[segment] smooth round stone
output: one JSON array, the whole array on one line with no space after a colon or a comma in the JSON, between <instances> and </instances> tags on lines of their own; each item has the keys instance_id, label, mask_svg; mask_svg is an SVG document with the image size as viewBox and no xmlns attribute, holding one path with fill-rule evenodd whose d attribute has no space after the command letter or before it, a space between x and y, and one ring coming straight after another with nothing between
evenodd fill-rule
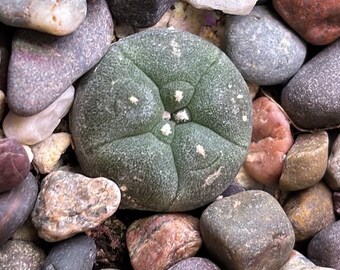
<instances>
[{"instance_id":1,"label":"smooth round stone","mask_svg":"<svg viewBox=\"0 0 340 270\"><path fill-rule=\"evenodd\" d=\"M307 253L307 257L313 262L317 265L327 267L332 267L336 269L340 269L340 220L331 224L325 228L312 238L312 239L309 243Z\"/></svg>"},{"instance_id":2,"label":"smooth round stone","mask_svg":"<svg viewBox=\"0 0 340 270\"><path fill-rule=\"evenodd\" d=\"M294 229L296 241L308 240L324 228L335 221L335 217L333 207L332 194L326 185L321 182L311 187L291 194L285 202L283 207Z\"/></svg>"},{"instance_id":3,"label":"smooth round stone","mask_svg":"<svg viewBox=\"0 0 340 270\"><path fill-rule=\"evenodd\" d=\"M82 175L63 171L56 171L47 175L43 180L36 204L32 213L32 221L37 230L40 237L49 242L59 241L67 238L79 233L95 227L99 225L116 212L120 202L120 190L114 182L106 178L101 177L95 178L88 178Z\"/></svg>"},{"instance_id":4,"label":"smooth round stone","mask_svg":"<svg viewBox=\"0 0 340 270\"><path fill-rule=\"evenodd\" d=\"M289 25L307 41L315 45L325 45L331 43L340 37L340 2L337 0L323 0L325 1L313 0L304 1L296 0L274 0L273 4L276 10Z\"/></svg>"},{"instance_id":5,"label":"smooth round stone","mask_svg":"<svg viewBox=\"0 0 340 270\"><path fill-rule=\"evenodd\" d=\"M25 29L17 29L13 37L11 56L8 72L8 87L7 92L8 104L12 112L24 116L34 115L43 110L56 100L66 89L80 77L94 66L103 57L112 41L113 35L113 23L111 15L105 0L95 0L93 1L88 1L88 11L85 19L78 29L71 34L61 37L57 37L47 34Z\"/></svg>"},{"instance_id":6,"label":"smooth round stone","mask_svg":"<svg viewBox=\"0 0 340 270\"><path fill-rule=\"evenodd\" d=\"M142 270L146 269L151 270L166 269L183 259L194 256L201 246L202 242L199 230L199 220L196 218L187 214L159 214L152 216L137 220L130 225L127 231L126 238L127 247L129 251L130 260L134 270Z\"/></svg>"},{"instance_id":7,"label":"smooth round stone","mask_svg":"<svg viewBox=\"0 0 340 270\"><path fill-rule=\"evenodd\" d=\"M85 235L77 235L73 237L60 242L55 245L50 251L45 261L41 270L52 270L56 269L71 270L92 270L95 262L96 256L96 246L94 240L89 237Z\"/></svg>"},{"instance_id":8,"label":"smooth round stone","mask_svg":"<svg viewBox=\"0 0 340 270\"><path fill-rule=\"evenodd\" d=\"M212 262L209 260L205 258L195 257L190 257L192 258L185 259L177 263L168 269L169 270L199 270L220 270L220 268Z\"/></svg>"},{"instance_id":9,"label":"smooth round stone","mask_svg":"<svg viewBox=\"0 0 340 270\"><path fill-rule=\"evenodd\" d=\"M339 134L336 139L333 145L332 146L330 154L328 160L326 172L325 177L325 181L328 186L333 190L339 191L340 189L340 134Z\"/></svg>"},{"instance_id":10,"label":"smooth round stone","mask_svg":"<svg viewBox=\"0 0 340 270\"><path fill-rule=\"evenodd\" d=\"M308 62L301 67L301 68L283 89L281 96L281 105L290 118L299 128L310 129L330 127L334 127L340 125L340 63L339 59L340 51L340 38L315 56Z\"/></svg>"},{"instance_id":11,"label":"smooth round stone","mask_svg":"<svg viewBox=\"0 0 340 270\"><path fill-rule=\"evenodd\" d=\"M216 201L208 206L204 211L200 220L200 228L204 244L209 252L224 269L242 270L247 269L278 269L286 262L290 255L295 241L294 232L290 222L280 205L271 195L263 191L245 191Z\"/></svg>"},{"instance_id":12,"label":"smooth round stone","mask_svg":"<svg viewBox=\"0 0 340 270\"><path fill-rule=\"evenodd\" d=\"M4 139L0 139L0 193L3 192L8 191L17 186L26 178L29 172L30 168L30 162L27 154L24 148L17 140L9 138Z\"/></svg>"},{"instance_id":13,"label":"smooth round stone","mask_svg":"<svg viewBox=\"0 0 340 270\"><path fill-rule=\"evenodd\" d=\"M255 83L259 85L274 85L283 83L290 79L299 69L303 64L306 54L306 46L302 40L290 29L285 24L275 13L273 10L266 6L255 6L249 15L241 16L228 16L226 20L226 53L236 66L247 81Z\"/></svg>"},{"instance_id":14,"label":"smooth round stone","mask_svg":"<svg viewBox=\"0 0 340 270\"><path fill-rule=\"evenodd\" d=\"M32 212L37 197L38 191L38 186L35 178L30 172L27 177L16 187L9 191L0 194L0 246L6 242L14 233L18 228L22 226Z\"/></svg>"},{"instance_id":15,"label":"smooth round stone","mask_svg":"<svg viewBox=\"0 0 340 270\"><path fill-rule=\"evenodd\" d=\"M307 134L302 134L297 137L293 145L288 152L284 164L284 166L281 177L279 181L280 187L283 190L291 191L296 190L301 190L312 186L320 181L326 172L328 156L328 149L329 141L327 131L320 131L322 132Z\"/></svg>"},{"instance_id":16,"label":"smooth round stone","mask_svg":"<svg viewBox=\"0 0 340 270\"><path fill-rule=\"evenodd\" d=\"M16 240L10 240L0 247L0 265L1 269L16 270L40 270L43 264L45 259L45 255L43 251L31 242Z\"/></svg>"}]
</instances>

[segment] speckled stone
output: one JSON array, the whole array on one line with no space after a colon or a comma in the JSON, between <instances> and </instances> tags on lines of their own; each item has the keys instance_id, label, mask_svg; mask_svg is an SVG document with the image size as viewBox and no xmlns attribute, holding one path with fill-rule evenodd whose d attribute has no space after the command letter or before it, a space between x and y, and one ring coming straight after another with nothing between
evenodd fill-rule
<instances>
[{"instance_id":1,"label":"speckled stone","mask_svg":"<svg viewBox=\"0 0 340 270\"><path fill-rule=\"evenodd\" d=\"M0 139L0 193L3 192L8 191L17 186L26 178L29 172L30 168L30 164L28 156L24 148L17 140L9 138L4 139Z\"/></svg>"},{"instance_id":2,"label":"speckled stone","mask_svg":"<svg viewBox=\"0 0 340 270\"><path fill-rule=\"evenodd\" d=\"M142 270L146 269L151 270L166 269L183 259L194 256L201 246L202 242L199 230L199 220L196 218L187 214L158 214L142 219L137 220L129 226L126 236L126 241L132 266L136 270Z\"/></svg>"},{"instance_id":3,"label":"speckled stone","mask_svg":"<svg viewBox=\"0 0 340 270\"><path fill-rule=\"evenodd\" d=\"M273 4L276 10L289 25L307 41L315 45L325 45L331 43L340 37L340 2L337 0L322 0L324 1L314 0L303 1L299 0L274 0Z\"/></svg>"},{"instance_id":4,"label":"speckled stone","mask_svg":"<svg viewBox=\"0 0 340 270\"><path fill-rule=\"evenodd\" d=\"M284 164L284 166L281 177L279 181L281 189L290 191L297 190L301 190L312 186L320 181L324 175L327 167L329 138L326 131L322 131L317 133L307 134L300 134L295 140L294 144L288 152Z\"/></svg>"},{"instance_id":5,"label":"speckled stone","mask_svg":"<svg viewBox=\"0 0 340 270\"><path fill-rule=\"evenodd\" d=\"M328 160L326 172L325 177L325 181L329 187L333 190L339 191L340 189L340 134L339 134L336 139L333 145L332 146L330 154Z\"/></svg>"},{"instance_id":6,"label":"speckled stone","mask_svg":"<svg viewBox=\"0 0 340 270\"><path fill-rule=\"evenodd\" d=\"M111 15L105 0L92 0L88 2L88 12L85 20L76 31L69 35L62 37L57 37L47 34L24 29L17 29L14 35L12 45L12 52L9 65L8 80L8 89L7 96L10 109L16 114L26 116L33 115L43 110L52 103L75 81L95 65L106 52L111 42L113 35L113 24Z\"/></svg>"},{"instance_id":7,"label":"speckled stone","mask_svg":"<svg viewBox=\"0 0 340 270\"><path fill-rule=\"evenodd\" d=\"M310 129L332 127L340 125L340 63L339 59L340 49L340 38L315 56L308 62L301 67L301 68L283 89L281 96L281 105L295 124L301 128Z\"/></svg>"},{"instance_id":8,"label":"speckled stone","mask_svg":"<svg viewBox=\"0 0 340 270\"><path fill-rule=\"evenodd\" d=\"M317 265L327 267L332 267L336 269L340 269L340 220L331 224L325 228L312 238L312 239L309 243L307 253L307 257L313 262Z\"/></svg>"},{"instance_id":9,"label":"speckled stone","mask_svg":"<svg viewBox=\"0 0 340 270\"><path fill-rule=\"evenodd\" d=\"M250 270L261 269L265 270L278 269L286 262L290 255L294 245L295 239L293 229L286 215L278 202L270 195L263 191L245 191L216 201L208 206L204 211L200 220L200 228L204 244L209 252L221 265L223 269L243 270L245 269Z\"/></svg>"},{"instance_id":10,"label":"speckled stone","mask_svg":"<svg viewBox=\"0 0 340 270\"><path fill-rule=\"evenodd\" d=\"M270 185L277 184L281 174L286 154L294 142L289 123L285 116L276 104L267 97L261 97L253 100L253 122L252 141L246 158L244 164L244 166L249 175L257 181L265 185Z\"/></svg>"},{"instance_id":11,"label":"speckled stone","mask_svg":"<svg viewBox=\"0 0 340 270\"><path fill-rule=\"evenodd\" d=\"M23 181L16 187L10 191L2 193L0 193L0 246L8 240L20 226L22 226L28 217L30 215L37 197L38 190L38 186L35 178L30 172L24 181Z\"/></svg>"},{"instance_id":12,"label":"speckled stone","mask_svg":"<svg viewBox=\"0 0 340 270\"><path fill-rule=\"evenodd\" d=\"M31 242L22 241L18 240L10 240L0 247L0 265L1 269L12 270L41 270L41 268L45 259L45 255L43 251Z\"/></svg>"},{"instance_id":13,"label":"speckled stone","mask_svg":"<svg viewBox=\"0 0 340 270\"><path fill-rule=\"evenodd\" d=\"M94 240L89 237L85 235L77 235L65 240L58 243L51 249L45 261L41 270L52 270L56 269L65 270L92 270L96 257L96 246Z\"/></svg>"},{"instance_id":14,"label":"speckled stone","mask_svg":"<svg viewBox=\"0 0 340 270\"><path fill-rule=\"evenodd\" d=\"M245 80L261 85L273 85L283 83L290 79L299 69L303 63L306 55L306 46L302 40L289 28L285 24L268 6L255 6L253 10L248 15L242 16L228 16L226 20L226 53L230 58L242 74Z\"/></svg>"},{"instance_id":15,"label":"speckled stone","mask_svg":"<svg viewBox=\"0 0 340 270\"><path fill-rule=\"evenodd\" d=\"M112 181L103 177L95 178L88 178L82 175L63 171L56 171L49 174L43 179L37 201L32 214L32 222L37 229L40 237L47 241L53 242L62 240L97 226L103 222L113 214L118 208L120 201L120 191L116 184Z\"/></svg>"},{"instance_id":16,"label":"speckled stone","mask_svg":"<svg viewBox=\"0 0 340 270\"><path fill-rule=\"evenodd\" d=\"M157 23L164 14L176 0L108 0L108 4L112 13L114 18L120 22L124 22L128 24L132 25L136 27L148 27L153 25Z\"/></svg>"},{"instance_id":17,"label":"speckled stone","mask_svg":"<svg viewBox=\"0 0 340 270\"><path fill-rule=\"evenodd\" d=\"M283 206L284 209L294 229L296 241L300 241L310 239L317 233L324 228L335 221L335 217L333 209L332 193L324 183L320 182L319 183L311 187L291 194L286 201Z\"/></svg>"},{"instance_id":18,"label":"speckled stone","mask_svg":"<svg viewBox=\"0 0 340 270\"><path fill-rule=\"evenodd\" d=\"M196 257L192 257L190 258L189 258L182 260L171 267L167 270L220 270L220 268L212 262L209 260L205 258Z\"/></svg>"}]
</instances>

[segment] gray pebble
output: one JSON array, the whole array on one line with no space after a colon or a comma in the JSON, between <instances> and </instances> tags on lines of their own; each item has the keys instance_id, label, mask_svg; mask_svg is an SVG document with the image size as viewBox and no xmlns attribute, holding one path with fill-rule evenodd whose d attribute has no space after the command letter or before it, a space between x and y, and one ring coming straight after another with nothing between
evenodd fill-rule
<instances>
[{"instance_id":1,"label":"gray pebble","mask_svg":"<svg viewBox=\"0 0 340 270\"><path fill-rule=\"evenodd\" d=\"M209 260L205 258L196 257L192 257L183 260L177 263L168 269L169 270L216 270L220 270L220 268L212 262Z\"/></svg>"}]
</instances>

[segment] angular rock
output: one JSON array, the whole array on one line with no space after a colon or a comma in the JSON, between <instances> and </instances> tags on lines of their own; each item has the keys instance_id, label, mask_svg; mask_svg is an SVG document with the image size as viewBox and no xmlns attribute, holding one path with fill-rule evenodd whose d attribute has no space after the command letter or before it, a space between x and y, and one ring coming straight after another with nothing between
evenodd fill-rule
<instances>
[{"instance_id":1,"label":"angular rock","mask_svg":"<svg viewBox=\"0 0 340 270\"><path fill-rule=\"evenodd\" d=\"M62 95L44 110L36 114L31 116L25 117L20 116L10 111L5 118L3 124L4 133L10 138L14 138L23 144L32 145L36 144L44 140L50 136L58 125L63 117L67 114L71 107L74 99L75 90L72 84Z\"/></svg>"},{"instance_id":2,"label":"angular rock","mask_svg":"<svg viewBox=\"0 0 340 270\"><path fill-rule=\"evenodd\" d=\"M322 1L314 0L305 1L295 0L274 0L273 4L276 10L287 23L308 42L315 45L325 45L331 43L340 37L340 2L336 0L326 0Z\"/></svg>"},{"instance_id":3,"label":"angular rock","mask_svg":"<svg viewBox=\"0 0 340 270\"><path fill-rule=\"evenodd\" d=\"M257 181L265 185L269 185L277 183L280 177L283 167L284 161L286 154L294 142L289 123L285 116L276 104L267 97L261 97L253 101L253 122L252 141L245 161L244 166L249 175Z\"/></svg>"},{"instance_id":4,"label":"angular rock","mask_svg":"<svg viewBox=\"0 0 340 270\"><path fill-rule=\"evenodd\" d=\"M6 192L0 194L0 246L6 242L14 233L18 228L24 224L33 209L37 197L38 191L38 186L35 178L30 172L25 180L21 182L18 186L14 188L10 191Z\"/></svg>"},{"instance_id":5,"label":"angular rock","mask_svg":"<svg viewBox=\"0 0 340 270\"><path fill-rule=\"evenodd\" d=\"M113 214L117 209L120 202L120 190L114 182L106 178L101 177L97 178L88 178L79 174L61 171L56 171L49 174L43 179L37 201L32 214L32 221L38 232L40 237L47 241L51 242L63 240L76 234L98 226Z\"/></svg>"},{"instance_id":6,"label":"angular rock","mask_svg":"<svg viewBox=\"0 0 340 270\"><path fill-rule=\"evenodd\" d=\"M241 16L228 16L226 20L226 53L230 58L242 74L245 80L261 85L274 85L283 83L290 79L299 69L303 64L306 54L306 44L289 28L285 24L275 13L273 10L266 6L255 6L249 15Z\"/></svg>"},{"instance_id":7,"label":"angular rock","mask_svg":"<svg viewBox=\"0 0 340 270\"><path fill-rule=\"evenodd\" d=\"M278 269L286 262L290 255L294 245L295 239L293 229L286 215L278 202L270 195L263 191L245 191L222 199L214 202L205 209L201 217L200 226L203 241L210 254L219 262L224 269L243 270L268 269Z\"/></svg>"},{"instance_id":8,"label":"angular rock","mask_svg":"<svg viewBox=\"0 0 340 270\"><path fill-rule=\"evenodd\" d=\"M52 103L75 81L95 65L106 52L112 40L113 34L113 24L111 15L105 0L93 0L88 2L88 12L84 21L76 31L69 35L62 37L56 37L48 34L36 32L32 30L18 29L15 33L13 38L11 59L9 65L7 98L10 110L19 115L26 116L34 115L43 110Z\"/></svg>"},{"instance_id":9,"label":"angular rock","mask_svg":"<svg viewBox=\"0 0 340 270\"><path fill-rule=\"evenodd\" d=\"M43 264L45 259L45 255L43 251L31 242L16 240L10 240L0 247L0 261L1 269L26 270L40 270Z\"/></svg>"},{"instance_id":10,"label":"angular rock","mask_svg":"<svg viewBox=\"0 0 340 270\"><path fill-rule=\"evenodd\" d=\"M126 236L126 241L129 252L131 263L135 270L141 270L146 269L151 270L166 269L183 259L194 256L201 246L202 242L199 230L199 220L196 218L187 214L160 214L137 220L129 226Z\"/></svg>"},{"instance_id":11,"label":"angular rock","mask_svg":"<svg viewBox=\"0 0 340 270\"><path fill-rule=\"evenodd\" d=\"M309 134L300 134L295 141L292 147L288 152L284 163L284 167L279 181L281 189L290 191L297 190L301 190L312 186L320 181L324 175L327 167L329 138L326 131L321 131L321 132Z\"/></svg>"},{"instance_id":12,"label":"angular rock","mask_svg":"<svg viewBox=\"0 0 340 270\"><path fill-rule=\"evenodd\" d=\"M114 18L120 22L124 22L128 24L132 25L136 27L148 27L153 25L157 23L164 14L176 0L108 0L108 4L112 13Z\"/></svg>"},{"instance_id":13,"label":"angular rock","mask_svg":"<svg viewBox=\"0 0 340 270\"><path fill-rule=\"evenodd\" d=\"M27 154L24 148L17 140L9 138L4 139L0 139L0 193L3 192L8 191L17 186L26 178L29 172L30 168L30 162Z\"/></svg>"},{"instance_id":14,"label":"angular rock","mask_svg":"<svg viewBox=\"0 0 340 270\"><path fill-rule=\"evenodd\" d=\"M308 240L324 228L335 221L335 217L333 209L332 193L324 183L320 182L309 188L291 194L286 201L283 206L284 209L294 229L296 241Z\"/></svg>"},{"instance_id":15,"label":"angular rock","mask_svg":"<svg viewBox=\"0 0 340 270\"><path fill-rule=\"evenodd\" d=\"M77 235L73 237L60 242L55 245L50 251L41 269L42 270L62 269L66 270L70 269L75 270L92 270L96 257L96 246L94 240L89 237L85 235Z\"/></svg>"},{"instance_id":16,"label":"angular rock","mask_svg":"<svg viewBox=\"0 0 340 270\"><path fill-rule=\"evenodd\" d=\"M182 260L171 267L168 270L215 270L220 270L220 268L212 262L209 260L205 258L196 257L192 257L187 259Z\"/></svg>"},{"instance_id":17,"label":"angular rock","mask_svg":"<svg viewBox=\"0 0 340 270\"><path fill-rule=\"evenodd\" d=\"M340 134L339 134L336 139L333 145L332 146L331 152L328 159L327 168L325 176L325 181L329 187L333 190L339 191L340 189Z\"/></svg>"},{"instance_id":18,"label":"angular rock","mask_svg":"<svg viewBox=\"0 0 340 270\"><path fill-rule=\"evenodd\" d=\"M324 49L305 64L300 69L283 89L281 95L281 104L283 108L288 114L292 121L301 128L310 129L332 127L340 125L340 63L338 60L340 53L340 39L339 39Z\"/></svg>"}]
</instances>

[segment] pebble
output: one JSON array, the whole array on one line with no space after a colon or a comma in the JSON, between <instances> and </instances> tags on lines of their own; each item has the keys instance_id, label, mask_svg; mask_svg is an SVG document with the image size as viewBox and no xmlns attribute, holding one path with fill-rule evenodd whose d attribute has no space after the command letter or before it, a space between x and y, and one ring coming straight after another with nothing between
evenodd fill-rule
<instances>
[{"instance_id":1,"label":"pebble","mask_svg":"<svg viewBox=\"0 0 340 270\"><path fill-rule=\"evenodd\" d=\"M71 138L70 134L63 132L55 133L43 141L33 146L32 147L32 151L34 155L33 163L36 169L42 174L46 174L58 169L62 164L61 156L71 144Z\"/></svg>"},{"instance_id":2,"label":"pebble","mask_svg":"<svg viewBox=\"0 0 340 270\"><path fill-rule=\"evenodd\" d=\"M260 183L251 177L246 170L243 163L243 165L240 168L239 172L237 174L234 179L235 184L236 183L242 187L246 190L262 190L264 189L264 185Z\"/></svg>"},{"instance_id":3,"label":"pebble","mask_svg":"<svg viewBox=\"0 0 340 270\"><path fill-rule=\"evenodd\" d=\"M175 0L108 0L108 4L112 13L113 17L119 22L124 22L130 25L137 27L149 27L157 23L167 10L174 4Z\"/></svg>"},{"instance_id":4,"label":"pebble","mask_svg":"<svg viewBox=\"0 0 340 270\"><path fill-rule=\"evenodd\" d=\"M59 241L67 238L79 233L95 227L99 225L116 212L120 202L120 191L116 184L112 181L103 177L95 178L88 178L82 175L63 171L56 171L49 174L43 179L37 201L32 214L32 221L42 239L51 242Z\"/></svg>"},{"instance_id":5,"label":"pebble","mask_svg":"<svg viewBox=\"0 0 340 270\"><path fill-rule=\"evenodd\" d=\"M27 176L29 172L30 168L30 164L28 156L24 148L19 142L14 139L7 138L5 139L0 139L0 193L11 190L20 184Z\"/></svg>"},{"instance_id":6,"label":"pebble","mask_svg":"<svg viewBox=\"0 0 340 270\"><path fill-rule=\"evenodd\" d=\"M216 270L220 270L220 268L208 259L199 257L193 257L189 258L182 260L171 267L167 269L169 270Z\"/></svg>"},{"instance_id":7,"label":"pebble","mask_svg":"<svg viewBox=\"0 0 340 270\"><path fill-rule=\"evenodd\" d=\"M214 0L184 0L189 3L195 7L201 9L208 9L219 10L226 14L239 15L244 15L249 14L255 5L257 1L258 0L242 0L234 1Z\"/></svg>"},{"instance_id":8,"label":"pebble","mask_svg":"<svg viewBox=\"0 0 340 270\"><path fill-rule=\"evenodd\" d=\"M7 91L8 104L12 112L22 116L30 116L42 111L52 103L75 81L95 65L107 51L113 37L113 24L111 15L105 0L93 0L88 2L88 12L85 20L76 31L69 35L58 37L25 29L17 29L13 36L11 57L9 65L8 78L8 93Z\"/></svg>"},{"instance_id":9,"label":"pebble","mask_svg":"<svg viewBox=\"0 0 340 270\"><path fill-rule=\"evenodd\" d=\"M253 190L239 193L233 195L214 202L205 209L200 220L200 227L203 240L205 246L209 252L221 265L223 269L243 270L246 269L278 269L286 262L290 255L295 241L294 232L289 220L278 202L269 194L263 191L257 191Z\"/></svg>"},{"instance_id":10,"label":"pebble","mask_svg":"<svg viewBox=\"0 0 340 270\"><path fill-rule=\"evenodd\" d=\"M309 188L292 193L288 198L284 204L283 207L294 229L296 241L308 240L321 230L336 221L333 209L332 193L324 183L320 182Z\"/></svg>"},{"instance_id":11,"label":"pebble","mask_svg":"<svg viewBox=\"0 0 340 270\"><path fill-rule=\"evenodd\" d=\"M38 247L34 244L30 242L18 240L10 240L0 247L0 261L1 269L12 270L40 270L43 264L45 259L45 255L43 251Z\"/></svg>"},{"instance_id":12,"label":"pebble","mask_svg":"<svg viewBox=\"0 0 340 270\"><path fill-rule=\"evenodd\" d=\"M294 142L289 123L284 114L275 103L266 97L261 97L253 100L253 122L252 141L246 158L244 162L244 166L248 174L257 181L265 185L272 185L278 183L283 167L286 154Z\"/></svg>"},{"instance_id":13,"label":"pebble","mask_svg":"<svg viewBox=\"0 0 340 270\"><path fill-rule=\"evenodd\" d=\"M92 270L95 262L96 256L96 246L94 240L89 237L85 235L77 235L73 237L60 242L55 245L50 251L41 269L42 270L50 270L54 269L67 270Z\"/></svg>"},{"instance_id":14,"label":"pebble","mask_svg":"<svg viewBox=\"0 0 340 270\"><path fill-rule=\"evenodd\" d=\"M339 134L336 139L333 145L332 146L330 154L328 160L327 168L325 176L325 181L329 187L333 190L339 191L340 189L340 134Z\"/></svg>"},{"instance_id":15,"label":"pebble","mask_svg":"<svg viewBox=\"0 0 340 270\"><path fill-rule=\"evenodd\" d=\"M284 166L280 180L280 188L287 191L300 190L310 187L319 182L323 177L326 171L328 156L328 149L329 141L327 131L320 131L320 132L308 134L300 134L296 139L293 145L287 154L284 164Z\"/></svg>"},{"instance_id":16,"label":"pebble","mask_svg":"<svg viewBox=\"0 0 340 270\"><path fill-rule=\"evenodd\" d=\"M234 181L228 186L228 187L222 194L223 197L227 197L237 193L245 191L245 188L243 187L238 183Z\"/></svg>"},{"instance_id":17,"label":"pebble","mask_svg":"<svg viewBox=\"0 0 340 270\"><path fill-rule=\"evenodd\" d=\"M30 172L23 182L21 182L18 186L7 192L0 193L0 246L4 244L15 232L18 228L22 226L31 213L33 209L37 196L38 190L38 186L35 178Z\"/></svg>"},{"instance_id":18,"label":"pebble","mask_svg":"<svg viewBox=\"0 0 340 270\"><path fill-rule=\"evenodd\" d=\"M340 37L340 2L336 0L323 1L313 0L306 1L294 0L287 1L283 0L274 0L273 4L276 10L288 24L308 42L315 45L325 45L331 43Z\"/></svg>"},{"instance_id":19,"label":"pebble","mask_svg":"<svg viewBox=\"0 0 340 270\"><path fill-rule=\"evenodd\" d=\"M284 83L292 77L299 69L303 64L306 54L306 44L289 28L285 24L268 6L255 6L249 15L241 16L228 16L226 19L226 53L236 66L247 81L255 83L259 85L274 85Z\"/></svg>"},{"instance_id":20,"label":"pebble","mask_svg":"<svg viewBox=\"0 0 340 270\"><path fill-rule=\"evenodd\" d=\"M146 269L151 270L166 269L183 259L194 256L201 246L202 242L199 230L199 220L196 218L187 214L158 214L152 216L134 221L129 227L127 231L126 238L127 247L129 251L130 260L134 270L142 270Z\"/></svg>"},{"instance_id":21,"label":"pebble","mask_svg":"<svg viewBox=\"0 0 340 270\"><path fill-rule=\"evenodd\" d=\"M67 35L76 30L86 17L87 5L86 0L51 1L47 0L34 1L26 0L20 1L20 4L17 3L10 0L2 0L0 7L0 21L8 25L16 27L33 29L55 35Z\"/></svg>"},{"instance_id":22,"label":"pebble","mask_svg":"<svg viewBox=\"0 0 340 270\"><path fill-rule=\"evenodd\" d=\"M340 39L339 39L324 49L305 64L300 69L283 89L281 96L281 105L291 119L298 127L306 129L315 129L338 126L340 123L340 61L337 60L340 53Z\"/></svg>"},{"instance_id":23,"label":"pebble","mask_svg":"<svg viewBox=\"0 0 340 270\"><path fill-rule=\"evenodd\" d=\"M325 228L312 238L312 239L309 243L307 253L307 257L313 262L317 265L327 267L331 267L336 269L340 269L340 220L331 224Z\"/></svg>"},{"instance_id":24,"label":"pebble","mask_svg":"<svg viewBox=\"0 0 340 270\"><path fill-rule=\"evenodd\" d=\"M17 229L10 239L13 240L19 240L37 243L41 240L38 235L37 231L33 225L30 218L28 218L24 223L24 224Z\"/></svg>"},{"instance_id":25,"label":"pebble","mask_svg":"<svg viewBox=\"0 0 340 270\"><path fill-rule=\"evenodd\" d=\"M5 118L3 124L3 129L6 136L10 138L14 138L23 144L32 145L36 144L48 138L53 132L60 122L63 117L67 114L71 107L74 99L75 90L72 84L62 95L44 110L34 115L27 117L23 117L16 114L10 111Z\"/></svg>"}]
</instances>

